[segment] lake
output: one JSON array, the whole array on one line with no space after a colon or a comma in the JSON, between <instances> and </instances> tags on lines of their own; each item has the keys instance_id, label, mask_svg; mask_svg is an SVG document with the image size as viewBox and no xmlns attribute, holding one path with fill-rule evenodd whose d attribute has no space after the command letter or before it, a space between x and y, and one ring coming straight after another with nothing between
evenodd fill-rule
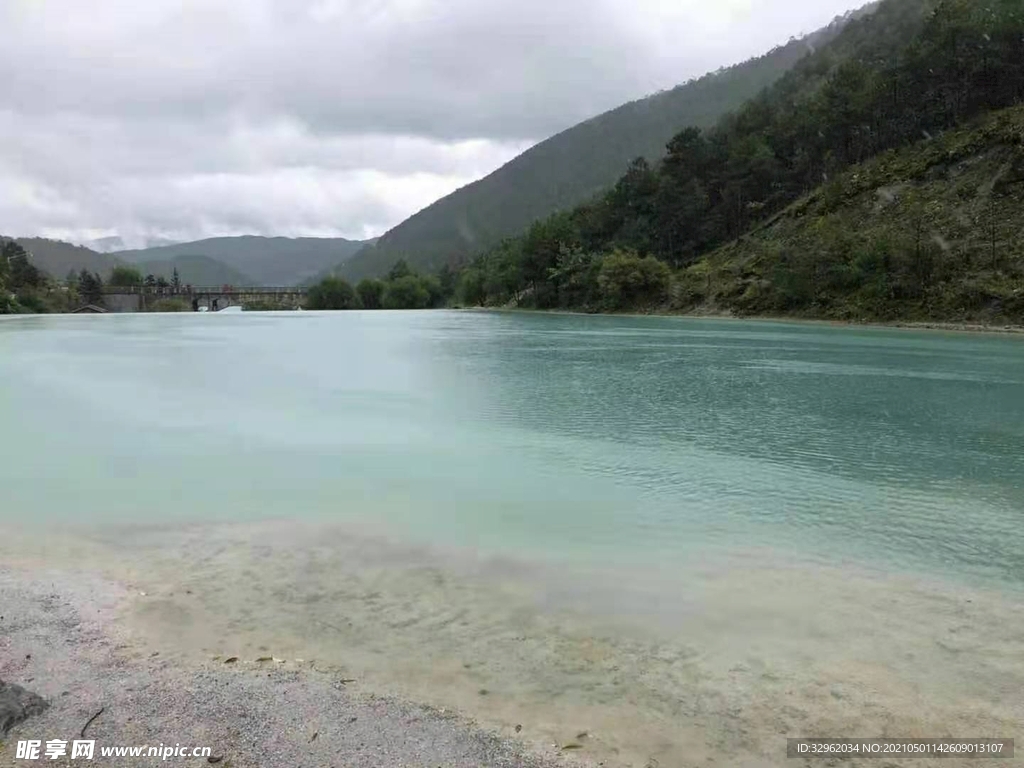
<instances>
[{"instance_id":1,"label":"lake","mask_svg":"<svg viewBox=\"0 0 1024 768\"><path fill-rule=\"evenodd\" d=\"M169 594L164 604L141 606L126 619L141 631L186 651L213 652L227 635L241 648L280 647L357 669L382 690L455 705L499 726L528 721L548 738L577 727L602 734L593 753L637 761L730 753L756 755L773 733L867 736L899 723L940 727L1020 722L1024 582L1024 337L767 322L441 311L35 317L0 319L0 520L24 545L70 552ZM204 595L203 605L183 605L183 585ZM961 720L968 700L977 717Z\"/></svg>"}]
</instances>

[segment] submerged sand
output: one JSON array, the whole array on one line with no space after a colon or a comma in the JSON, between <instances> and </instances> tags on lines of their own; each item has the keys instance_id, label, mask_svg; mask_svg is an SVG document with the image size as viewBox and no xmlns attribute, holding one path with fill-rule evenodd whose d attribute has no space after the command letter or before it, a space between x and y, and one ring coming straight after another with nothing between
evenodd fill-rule
<instances>
[{"instance_id":1,"label":"submerged sand","mask_svg":"<svg viewBox=\"0 0 1024 768\"><path fill-rule=\"evenodd\" d=\"M0 544L0 613L4 613L0 677L40 692L55 703L46 716L21 726L19 733L77 730L101 705L109 708L94 726L97 739L209 743L240 765L528 765L567 760L612 766L775 766L800 764L785 758L786 737L1016 737L1024 718L1024 604L1016 594L931 581L911 574L871 573L851 564L798 563L773 552L746 552L666 571L585 569L430 552L328 524L255 523L167 528L113 528L45 541L25 536ZM970 761L940 760L937 766L972 765Z\"/></svg>"},{"instance_id":2,"label":"submerged sand","mask_svg":"<svg viewBox=\"0 0 1024 768\"><path fill-rule=\"evenodd\" d=\"M248 658L225 664L224 659L186 662L146 649L123 631L116 614L132 598L121 584L62 571L0 569L0 592L3 614L0 618L0 679L19 679L49 700L49 710L18 725L0 745L0 766L25 766L33 763L15 758L18 739L63 740L69 743L84 736L96 742L93 761L63 759L43 761L50 765L149 766L159 764L246 766L336 766L376 768L383 766L450 766L462 768L527 766L537 768L557 763L529 755L520 743L504 739L451 712L369 694L336 673L293 659L261 662ZM101 758L99 747L138 746L210 748L210 757Z\"/></svg>"}]
</instances>

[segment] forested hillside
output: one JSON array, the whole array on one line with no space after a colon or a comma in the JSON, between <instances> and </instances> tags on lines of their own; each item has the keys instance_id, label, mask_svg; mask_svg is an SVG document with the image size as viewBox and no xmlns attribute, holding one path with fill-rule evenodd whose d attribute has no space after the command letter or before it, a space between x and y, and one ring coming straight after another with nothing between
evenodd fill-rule
<instances>
[{"instance_id":1,"label":"forested hillside","mask_svg":"<svg viewBox=\"0 0 1024 768\"><path fill-rule=\"evenodd\" d=\"M739 314L794 315L851 320L931 320L1024 323L1024 107L1017 106L979 119L976 124L857 165L745 236L721 248L679 274L671 301L674 309L684 311L725 311Z\"/></svg>"},{"instance_id":2,"label":"forested hillside","mask_svg":"<svg viewBox=\"0 0 1024 768\"><path fill-rule=\"evenodd\" d=\"M537 219L577 205L612 185L632 159L641 155L655 160L664 154L667 141L684 125L710 127L729 110L734 110L772 84L810 52L834 39L845 21L841 20L803 39L793 41L761 57L709 75L673 89L622 106L569 129L533 147L487 177L461 189L426 208L384 235L374 247L367 248L334 271L349 279L383 276L399 259L404 259L415 269L434 271L446 263L454 264L524 230Z\"/></svg>"},{"instance_id":3,"label":"forested hillside","mask_svg":"<svg viewBox=\"0 0 1024 768\"><path fill-rule=\"evenodd\" d=\"M43 238L16 238L22 247L31 254L32 264L55 278L62 279L70 272L78 273L82 269L101 274L108 274L118 262L116 256L97 252L88 248L61 241Z\"/></svg>"},{"instance_id":4,"label":"forested hillside","mask_svg":"<svg viewBox=\"0 0 1024 768\"><path fill-rule=\"evenodd\" d=\"M460 281L462 299L468 303L604 308L668 306L673 282L677 303L693 306L709 301L729 310L876 317L949 314L958 301L935 302L939 282L996 279L993 302L1019 284L1021 218L1013 204L1019 153L1019 123L1015 111L992 120L1005 120L1005 130L963 127L991 112L1018 104L1024 99L1024 8L1019 0L885 0L873 14L849 22L833 42L803 60L778 83L709 130L687 127L670 140L664 161L656 165L636 159L612 190L587 204L537 223L523 236L502 243L466 269ZM1001 275L982 277L975 239L963 237L983 219L989 223L1000 256L988 266ZM934 154L942 146L975 168L956 183L956 170ZM864 216L865 194L897 201L877 211L877 229ZM823 272L840 272L839 263L861 265L821 294ZM836 292L853 293L882 290L877 301L836 301ZM811 220L783 223L777 216L800 218L789 206L810 194L802 209ZM822 249L826 236L846 242L845 251ZM979 190L988 171L996 175L992 193ZM888 151L861 172L848 169ZM1013 300L999 303L1000 313L1015 312ZM754 229L757 235L715 252ZM961 198L956 205L947 192L955 185ZM973 224L949 225L959 215ZM984 299L969 305L980 313ZM918 284L906 284L911 271Z\"/></svg>"}]
</instances>

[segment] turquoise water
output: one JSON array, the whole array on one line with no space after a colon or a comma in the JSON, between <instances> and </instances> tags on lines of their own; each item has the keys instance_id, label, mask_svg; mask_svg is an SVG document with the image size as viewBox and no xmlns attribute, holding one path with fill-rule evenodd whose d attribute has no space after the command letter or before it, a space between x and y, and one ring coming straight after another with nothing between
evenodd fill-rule
<instances>
[{"instance_id":1,"label":"turquoise water","mask_svg":"<svg viewBox=\"0 0 1024 768\"><path fill-rule=\"evenodd\" d=\"M1018 584L1024 581L1024 338L736 321L440 312L370 313L213 314L11 318L0 321L0 522L39 524L302 518L353 520L419 541L549 561L672 563L766 547L815 560Z\"/></svg>"}]
</instances>

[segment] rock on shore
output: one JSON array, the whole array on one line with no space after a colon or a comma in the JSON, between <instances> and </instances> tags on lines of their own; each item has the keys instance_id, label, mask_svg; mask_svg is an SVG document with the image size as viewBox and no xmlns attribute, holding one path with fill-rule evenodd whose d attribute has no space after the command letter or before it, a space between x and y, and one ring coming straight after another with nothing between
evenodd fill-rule
<instances>
[{"instance_id":1,"label":"rock on shore","mask_svg":"<svg viewBox=\"0 0 1024 768\"><path fill-rule=\"evenodd\" d=\"M42 714L48 707L48 703L37 694L27 691L21 686L11 683L7 683L0 679L0 735L5 735L16 725L33 716Z\"/></svg>"}]
</instances>

